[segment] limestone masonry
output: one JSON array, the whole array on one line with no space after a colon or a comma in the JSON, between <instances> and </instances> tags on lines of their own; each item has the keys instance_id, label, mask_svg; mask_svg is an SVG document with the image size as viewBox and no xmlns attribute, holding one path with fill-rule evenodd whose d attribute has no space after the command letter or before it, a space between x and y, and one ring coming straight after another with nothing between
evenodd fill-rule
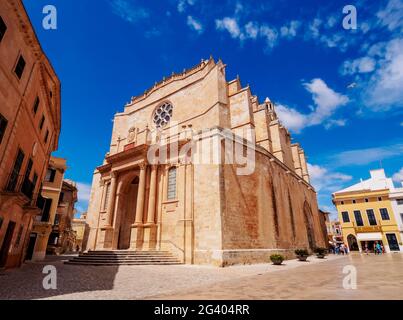
<instances>
[{"instance_id":1,"label":"limestone masonry","mask_svg":"<svg viewBox=\"0 0 403 320\"><path fill-rule=\"evenodd\" d=\"M239 78L228 82L225 76L226 65L211 58L191 69L164 79L139 96L132 98L121 113L115 114L110 150L106 155L103 164L95 169L87 219L90 229L87 250L168 250L186 264L209 264L221 266L240 263L267 262L271 254L277 252L288 255L296 248L312 248L326 244L319 217L316 194L310 183L304 151L298 144L292 144L289 132L278 120L273 103L268 98L261 104L249 87L242 88Z\"/></svg>"}]
</instances>

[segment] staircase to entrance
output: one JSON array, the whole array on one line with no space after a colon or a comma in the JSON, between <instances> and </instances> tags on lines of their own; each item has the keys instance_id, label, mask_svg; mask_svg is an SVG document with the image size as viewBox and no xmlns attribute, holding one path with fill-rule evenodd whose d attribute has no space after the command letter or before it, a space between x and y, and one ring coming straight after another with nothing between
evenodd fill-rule
<instances>
[{"instance_id":1,"label":"staircase to entrance","mask_svg":"<svg viewBox=\"0 0 403 320\"><path fill-rule=\"evenodd\" d=\"M108 266L125 265L172 265L183 264L168 251L141 251L119 250L112 250L110 251L91 251L81 254L77 257L65 262L65 264L74 265Z\"/></svg>"}]
</instances>

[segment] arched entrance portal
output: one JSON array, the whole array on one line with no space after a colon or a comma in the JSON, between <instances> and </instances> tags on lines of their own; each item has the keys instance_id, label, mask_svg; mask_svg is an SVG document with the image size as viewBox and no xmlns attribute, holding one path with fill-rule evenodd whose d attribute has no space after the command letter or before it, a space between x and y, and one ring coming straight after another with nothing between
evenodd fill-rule
<instances>
[{"instance_id":1,"label":"arched entrance portal","mask_svg":"<svg viewBox=\"0 0 403 320\"><path fill-rule=\"evenodd\" d=\"M311 208L307 201L305 201L304 204L304 217L307 233L308 243L311 250L313 250L315 247L315 237L314 230L312 213Z\"/></svg>"},{"instance_id":2,"label":"arched entrance portal","mask_svg":"<svg viewBox=\"0 0 403 320\"><path fill-rule=\"evenodd\" d=\"M139 181L139 178L136 176L128 181L122 185L122 190L120 190L118 211L119 217L118 222L116 227L119 233L118 238L117 249L125 250L130 248L131 227L135 220L137 197Z\"/></svg>"},{"instance_id":3,"label":"arched entrance portal","mask_svg":"<svg viewBox=\"0 0 403 320\"><path fill-rule=\"evenodd\" d=\"M349 250L352 251L358 251L359 249L357 240L355 236L351 234L347 236L347 238Z\"/></svg>"}]
</instances>

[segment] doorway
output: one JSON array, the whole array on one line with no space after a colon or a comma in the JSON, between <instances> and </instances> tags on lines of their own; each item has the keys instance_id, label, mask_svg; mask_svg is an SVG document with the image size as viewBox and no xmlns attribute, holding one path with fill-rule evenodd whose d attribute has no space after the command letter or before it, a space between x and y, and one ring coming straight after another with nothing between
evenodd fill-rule
<instances>
[{"instance_id":1,"label":"doorway","mask_svg":"<svg viewBox=\"0 0 403 320\"><path fill-rule=\"evenodd\" d=\"M348 235L347 239L349 250L350 251L359 251L359 248L357 240L355 236L351 234L349 235Z\"/></svg>"},{"instance_id":2,"label":"doorway","mask_svg":"<svg viewBox=\"0 0 403 320\"><path fill-rule=\"evenodd\" d=\"M125 250L130 248L131 228L135 220L136 206L137 202L137 198L139 179L138 177L135 177L126 187L122 195L123 199L122 204L119 211L121 215L120 219L119 232L118 245L118 249Z\"/></svg>"},{"instance_id":3,"label":"doorway","mask_svg":"<svg viewBox=\"0 0 403 320\"><path fill-rule=\"evenodd\" d=\"M8 254L11 244L13 236L16 223L12 221L10 221L7 227L6 233L0 251L0 267L4 267L6 265Z\"/></svg>"},{"instance_id":4,"label":"doorway","mask_svg":"<svg viewBox=\"0 0 403 320\"><path fill-rule=\"evenodd\" d=\"M25 260L32 260L33 255L36 242L37 237L37 233L31 233L30 236L29 242L28 246Z\"/></svg>"},{"instance_id":5,"label":"doorway","mask_svg":"<svg viewBox=\"0 0 403 320\"><path fill-rule=\"evenodd\" d=\"M386 236L389 246L390 251L400 251L400 250L396 235L394 233L392 234L386 234Z\"/></svg>"}]
</instances>

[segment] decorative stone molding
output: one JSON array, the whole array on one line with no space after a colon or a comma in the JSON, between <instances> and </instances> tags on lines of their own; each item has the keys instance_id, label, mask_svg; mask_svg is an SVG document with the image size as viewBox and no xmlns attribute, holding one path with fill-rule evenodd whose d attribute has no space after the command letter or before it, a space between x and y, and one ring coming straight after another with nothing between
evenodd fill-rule
<instances>
[{"instance_id":1,"label":"decorative stone molding","mask_svg":"<svg viewBox=\"0 0 403 320\"><path fill-rule=\"evenodd\" d=\"M192 68L188 69L184 69L183 72L178 74L172 73L172 75L167 78L163 77L163 80L157 83L155 83L153 87L145 91L143 94L136 97L132 97L130 104L133 104L148 97L149 95L163 86L172 82L184 79L189 76L203 69L207 66L214 62L214 60L211 56L209 60L202 60L201 63Z\"/></svg>"}]
</instances>

